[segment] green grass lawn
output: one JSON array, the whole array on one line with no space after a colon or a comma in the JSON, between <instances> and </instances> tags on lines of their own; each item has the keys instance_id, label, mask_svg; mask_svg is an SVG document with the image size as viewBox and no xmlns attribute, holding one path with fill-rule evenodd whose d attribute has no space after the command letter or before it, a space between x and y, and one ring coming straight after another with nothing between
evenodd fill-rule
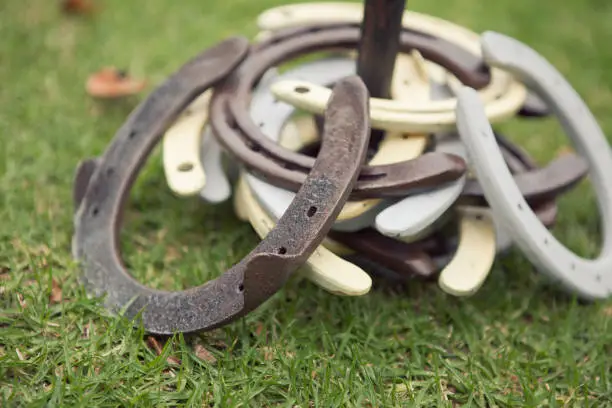
<instances>
[{"instance_id":1,"label":"green grass lawn","mask_svg":"<svg viewBox=\"0 0 612 408\"><path fill-rule=\"evenodd\" d=\"M517 250L500 260L479 294L464 300L446 295L433 284L415 284L405 292L392 293L378 288L361 298L337 298L307 282L295 280L258 310L238 322L198 337L170 338L159 355L141 331L105 312L98 300L89 299L77 281L78 273L69 253L72 228L71 183L77 161L100 154L138 100L115 103L96 103L83 91L87 75L107 65L116 65L151 81L146 93L198 51L232 34L255 35L255 17L265 9L282 3L278 0L231 0L223 1L103 0L103 12L92 18L63 17L55 0L1 0L0 5L0 186L2 226L0 230L0 406L290 406L532 406L612 406L612 303L581 304L547 283ZM197 285L239 261L259 240L248 224L235 220L230 202L217 206L174 196L165 185L159 148L134 189L122 240L126 261L139 279L156 288L179 289ZM556 1L408 0L410 9L441 16L479 31L493 29L526 41L558 67L586 100L606 132L612 133L612 3L606 0ZM560 214L555 236L586 257L596 255L601 241L593 193L586 182L559 201ZM501 128L543 163L553 158L567 142L554 119L539 121L512 121ZM208 350L213 358L201 359L194 351L194 343Z\"/></svg>"}]
</instances>

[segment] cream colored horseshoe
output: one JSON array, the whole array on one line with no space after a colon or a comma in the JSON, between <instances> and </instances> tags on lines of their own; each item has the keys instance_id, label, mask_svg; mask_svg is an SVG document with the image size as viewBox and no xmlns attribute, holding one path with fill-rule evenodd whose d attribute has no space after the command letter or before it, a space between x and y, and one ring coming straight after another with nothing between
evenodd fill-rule
<instances>
[{"instance_id":1,"label":"cream colored horseshoe","mask_svg":"<svg viewBox=\"0 0 612 408\"><path fill-rule=\"evenodd\" d=\"M284 28L312 24L350 22L357 23L362 22L363 14L363 5L359 3L320 2L322 3L301 3L282 6L269 9L260 14L257 22L258 26L263 32L259 34L257 38L265 38L270 32ZM482 56L478 34L466 28L443 19L412 11L405 11L403 17L403 26L427 33L456 44L477 56ZM511 74L497 68L491 68L491 84L478 92L483 102L488 103L500 97L505 98L505 94L514 86L525 88L523 84L515 80ZM456 97L448 100L435 101L415 107L420 112L427 111L431 112L452 111L456 105ZM462 84L455 76L447 72L447 82L455 91L461 88ZM520 104L525 101L526 95L526 91Z\"/></svg>"},{"instance_id":2,"label":"cream colored horseshoe","mask_svg":"<svg viewBox=\"0 0 612 408\"><path fill-rule=\"evenodd\" d=\"M307 279L324 289L334 294L348 296L359 296L368 293L372 284L370 276L360 268L336 255L321 245L313 253L308 260L304 273ZM242 215L247 215L250 222L257 234L263 239L274 226L275 222L270 217L261 207L254 198L244 178L242 176L236 191L236 201Z\"/></svg>"},{"instance_id":3,"label":"cream colored horseshoe","mask_svg":"<svg viewBox=\"0 0 612 408\"><path fill-rule=\"evenodd\" d=\"M477 292L489 275L498 250L504 242L498 242L495 222L490 211L478 207L458 206L455 210L459 225L457 248L450 261L442 270L438 278L438 284L443 291L455 296L470 296ZM466 148L458 137L451 137L451 135L444 135L438 140L437 151L454 154L465 159L470 167L470 163Z\"/></svg>"},{"instance_id":4,"label":"cream colored horseshoe","mask_svg":"<svg viewBox=\"0 0 612 408\"><path fill-rule=\"evenodd\" d=\"M189 196L197 194L205 185L206 181L205 172L200 161L200 144L202 131L206 124L208 117L208 108L211 92L207 91L192 102L182 115L164 135L162 145L163 166L167 183L172 191L181 196Z\"/></svg>"},{"instance_id":5,"label":"cream colored horseshoe","mask_svg":"<svg viewBox=\"0 0 612 408\"><path fill-rule=\"evenodd\" d=\"M408 106L404 109L401 102L376 98L370 98L370 104L371 126L374 128L402 132L436 132L454 129L456 125L456 116L454 111L447 111L427 113L422 113L411 111ZM277 99L293 105L301 109L318 114L323 114L331 93L329 88L304 81L296 80L285 80L274 83L272 90ZM519 111L525 99L527 91L525 87L516 85L512 87L503 97L490 102L485 105L485 113L490 122L495 123L511 118ZM395 104L395 110L387 109L389 104Z\"/></svg>"},{"instance_id":6,"label":"cream colored horseshoe","mask_svg":"<svg viewBox=\"0 0 612 408\"><path fill-rule=\"evenodd\" d=\"M459 214L459 239L456 251L450 262L444 267L439 276L438 283L441 289L445 292L455 296L468 296L473 294L481 287L489 273L495 260L496 250L496 241L493 220L484 212L471 213L470 207L460 207L456 210Z\"/></svg>"}]
</instances>

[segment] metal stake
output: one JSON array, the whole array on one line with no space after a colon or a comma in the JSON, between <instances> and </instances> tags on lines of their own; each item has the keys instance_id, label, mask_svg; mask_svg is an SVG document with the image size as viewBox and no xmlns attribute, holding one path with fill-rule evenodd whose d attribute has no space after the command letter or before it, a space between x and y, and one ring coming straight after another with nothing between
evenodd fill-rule
<instances>
[{"instance_id":1,"label":"metal stake","mask_svg":"<svg viewBox=\"0 0 612 408\"><path fill-rule=\"evenodd\" d=\"M397 53L399 48L399 41L402 25L402 18L405 6L407 0L365 0L363 18L361 28L361 38L358 50L357 65L357 73L365 83L371 97L389 98L390 87ZM377 130L372 130L370 142L370 147L375 149L385 132Z\"/></svg>"}]
</instances>

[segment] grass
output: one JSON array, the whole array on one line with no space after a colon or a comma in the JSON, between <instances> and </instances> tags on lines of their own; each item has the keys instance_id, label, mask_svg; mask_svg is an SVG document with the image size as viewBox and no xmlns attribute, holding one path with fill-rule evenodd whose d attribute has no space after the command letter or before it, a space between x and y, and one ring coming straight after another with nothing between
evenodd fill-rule
<instances>
[{"instance_id":1,"label":"grass","mask_svg":"<svg viewBox=\"0 0 612 408\"><path fill-rule=\"evenodd\" d=\"M70 257L72 226L71 183L77 161L100 154L137 101L102 105L91 100L83 90L87 75L105 65L117 65L150 80L149 90L198 51L233 33L254 36L256 14L281 2L277 0L180 1L144 0L104 0L103 12L92 18L65 17L52 0L6 1L0 3L0 105L1 163L0 293L0 406L321 406L612 406L612 382L609 357L612 350L612 303L581 304L548 284L517 251L497 261L492 275L478 294L465 300L449 297L432 284L416 284L400 294L378 289L361 298L338 298L304 282L294 281L254 313L222 329L196 337L178 336L156 343L125 321L108 315L97 299L88 299L77 280L78 271ZM138 278L154 287L170 289L193 287L237 262L258 240L249 226L234 219L230 203L210 207L197 199L175 198L165 186L158 149L132 193L123 243L127 261ZM479 31L494 29L529 43L557 66L589 104L605 131L612 134L612 47L612 3L604 0L519 2L467 0L408 1L410 9L444 17ZM556 236L586 257L596 255L600 242L596 204L588 183L562 198ZM541 121L513 121L501 127L544 164L567 142L554 119Z\"/></svg>"}]
</instances>

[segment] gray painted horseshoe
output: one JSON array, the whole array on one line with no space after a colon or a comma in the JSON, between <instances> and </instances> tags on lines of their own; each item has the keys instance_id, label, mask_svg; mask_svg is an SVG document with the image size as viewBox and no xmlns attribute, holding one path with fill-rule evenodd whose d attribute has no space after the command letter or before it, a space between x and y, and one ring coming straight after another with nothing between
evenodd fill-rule
<instances>
[{"instance_id":1,"label":"gray painted horseshoe","mask_svg":"<svg viewBox=\"0 0 612 408\"><path fill-rule=\"evenodd\" d=\"M222 158L222 149L215 137L213 136L211 128L207 126L202 136L201 149L201 154L202 166L206 175L206 184L200 191L200 197L207 202L215 204L226 201L231 195L231 186L227 176L223 167Z\"/></svg>"},{"instance_id":2,"label":"gray painted horseshoe","mask_svg":"<svg viewBox=\"0 0 612 408\"><path fill-rule=\"evenodd\" d=\"M223 157L223 150L219 143L212 133L211 126L206 126L204 131L201 136L200 153L203 168L206 175L206 184L200 191L200 197L205 201L214 204L220 203L226 201L231 195L231 184L224 168L222 159ZM262 77L261 82L269 81L278 74L275 68L271 69ZM237 171L237 169L227 169L230 174L232 170Z\"/></svg>"},{"instance_id":3,"label":"gray painted horseshoe","mask_svg":"<svg viewBox=\"0 0 612 408\"><path fill-rule=\"evenodd\" d=\"M375 216L374 226L381 234L393 237L401 237L405 239L416 239L430 231L434 223L442 217L457 200L465 186L467 177L465 175L457 180L437 189L404 198L393 205L383 209ZM432 87L432 99L441 99L454 97L449 87L442 83L438 83ZM448 149L447 153L455 154L466 158L465 152ZM441 151L438 145L435 151Z\"/></svg>"},{"instance_id":4,"label":"gray painted horseshoe","mask_svg":"<svg viewBox=\"0 0 612 408\"><path fill-rule=\"evenodd\" d=\"M561 74L544 58L528 46L514 39L495 32L485 32L482 36L483 53L487 63L510 71L536 92L546 103L557 117L578 153L586 159L590 165L589 174L596 192L603 233L602 251L596 259L585 259L572 252L558 241L541 223L526 203L506 166L476 91L466 87L459 92L457 110L458 128L490 206L514 241L536 268L560 283L568 290L583 298L591 300L608 297L612 291L612 180L612 153L608 142L596 120L582 99Z\"/></svg>"}]
</instances>

